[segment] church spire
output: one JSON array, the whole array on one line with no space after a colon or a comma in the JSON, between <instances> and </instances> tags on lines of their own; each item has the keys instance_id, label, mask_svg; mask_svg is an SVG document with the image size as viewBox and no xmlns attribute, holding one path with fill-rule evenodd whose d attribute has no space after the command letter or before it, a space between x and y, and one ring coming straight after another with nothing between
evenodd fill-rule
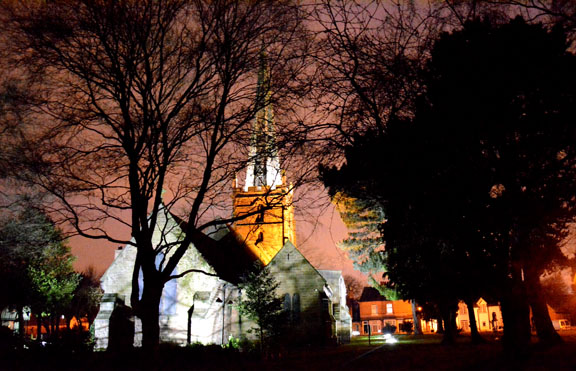
<instances>
[{"instance_id":1,"label":"church spire","mask_svg":"<svg viewBox=\"0 0 576 371\"><path fill-rule=\"evenodd\" d=\"M257 108L250 145L249 160L244 188L245 192L250 187L260 187L265 186L274 189L278 186L282 185L282 178L276 142L276 134L274 124L274 114L271 102L270 79L270 73L265 52L263 50L260 55L260 66L258 74L258 79L256 99L255 103Z\"/></svg>"}]
</instances>

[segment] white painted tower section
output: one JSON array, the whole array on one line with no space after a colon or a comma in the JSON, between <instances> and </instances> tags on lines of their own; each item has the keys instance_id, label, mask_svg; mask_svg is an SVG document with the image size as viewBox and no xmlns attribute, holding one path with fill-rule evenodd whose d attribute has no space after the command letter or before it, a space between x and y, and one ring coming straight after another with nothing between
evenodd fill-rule
<instances>
[{"instance_id":1,"label":"white painted tower section","mask_svg":"<svg viewBox=\"0 0 576 371\"><path fill-rule=\"evenodd\" d=\"M270 187L272 190L283 184L282 173L276 142L276 137L273 107L270 101L270 75L266 60L266 56L262 53L260 61L260 69L258 75L258 86L256 103L261 106L257 111L253 126L253 131L249 153L249 162L247 167L246 178L244 185L244 191L248 191L250 187Z\"/></svg>"}]
</instances>

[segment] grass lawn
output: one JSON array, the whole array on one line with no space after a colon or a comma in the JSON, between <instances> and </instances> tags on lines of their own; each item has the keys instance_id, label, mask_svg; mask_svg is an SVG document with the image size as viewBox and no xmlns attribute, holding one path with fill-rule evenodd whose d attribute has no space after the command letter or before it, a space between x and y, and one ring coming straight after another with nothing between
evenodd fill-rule
<instances>
[{"instance_id":1,"label":"grass lawn","mask_svg":"<svg viewBox=\"0 0 576 371\"><path fill-rule=\"evenodd\" d=\"M560 332L565 342L555 347L545 348L537 344L537 340L534 336L531 356L521 359L510 359L502 354L500 339L501 334L483 333L486 343L478 345L471 345L469 336L463 335L459 337L457 343L452 346L440 345L441 336L432 334L419 336L397 335L398 342L394 344L386 344L381 335L371 339L369 346L368 337L355 337L351 344L315 352L304 352L291 354L281 361L267 363L268 369L324 370L352 370L361 369L370 370L374 369L387 370L545 370L576 370L576 330Z\"/></svg>"},{"instance_id":2,"label":"grass lawn","mask_svg":"<svg viewBox=\"0 0 576 371\"><path fill-rule=\"evenodd\" d=\"M373 337L369 344L368 337L355 337L351 344L336 347L308 348L284 351L280 358L265 360L251 358L245 354L222 352L216 347L207 352L199 353L186 348L166 349L156 358L151 358L137 350L121 354L99 353L75 354L39 352L31 353L5 354L0 361L0 370L146 370L150 369L161 370L305 370L482 370L576 370L576 330L560 332L566 342L550 349L538 345L535 338L531 355L524 359L512 360L503 356L498 335L491 334L483 334L487 341L483 344L474 346L469 343L469 336L461 335L454 346L444 346L440 344L441 336L432 334L419 336L397 335L398 342L394 344L386 344L382 336Z\"/></svg>"}]
</instances>

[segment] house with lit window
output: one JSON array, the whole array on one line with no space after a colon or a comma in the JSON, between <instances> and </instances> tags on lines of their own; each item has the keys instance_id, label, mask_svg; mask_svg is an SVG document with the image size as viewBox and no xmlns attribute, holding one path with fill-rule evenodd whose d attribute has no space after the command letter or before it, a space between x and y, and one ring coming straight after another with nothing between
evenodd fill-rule
<instances>
[{"instance_id":1,"label":"house with lit window","mask_svg":"<svg viewBox=\"0 0 576 371\"><path fill-rule=\"evenodd\" d=\"M365 287L358 302L357 307L358 313L352 313L355 320L352 325L353 332L363 335L370 335L383 334L385 329L389 332L401 332L401 324L405 322L413 323L412 310L412 306L409 301L397 300L389 300L380 294L375 288L369 287Z\"/></svg>"},{"instance_id":2,"label":"house with lit window","mask_svg":"<svg viewBox=\"0 0 576 371\"><path fill-rule=\"evenodd\" d=\"M499 303L490 303L480 297L474 304L474 317L477 325L478 331L500 331L503 327L503 323L502 314ZM457 327L464 332L470 332L470 320L468 307L463 301L459 301L456 321Z\"/></svg>"},{"instance_id":3,"label":"house with lit window","mask_svg":"<svg viewBox=\"0 0 576 371\"><path fill-rule=\"evenodd\" d=\"M498 302L490 302L480 297L474 304L474 316L477 325L478 331L502 331L504 326L501 308ZM471 332L470 325L469 311L467 306L464 302L460 301L458 307L456 322L459 329L464 332ZM565 323L569 323L570 315L568 311L557 310L549 305L547 305L548 311L552 322L556 325L558 321L565 321ZM532 323L533 331L535 331L534 325ZM529 315L532 319L532 314Z\"/></svg>"}]
</instances>

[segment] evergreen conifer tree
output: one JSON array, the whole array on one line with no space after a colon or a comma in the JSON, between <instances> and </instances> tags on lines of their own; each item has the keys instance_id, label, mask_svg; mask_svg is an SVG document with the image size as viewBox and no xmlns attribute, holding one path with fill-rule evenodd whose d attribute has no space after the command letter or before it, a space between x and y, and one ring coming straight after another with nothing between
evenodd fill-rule
<instances>
[{"instance_id":1,"label":"evergreen conifer tree","mask_svg":"<svg viewBox=\"0 0 576 371\"><path fill-rule=\"evenodd\" d=\"M240 286L243 292L242 299L238 308L240 313L252 320L256 323L260 342L260 349L263 350L268 346L273 338L278 334L281 322L282 310L282 299L276 296L276 290L279 284L270 273L268 266L260 269L249 272Z\"/></svg>"}]
</instances>

